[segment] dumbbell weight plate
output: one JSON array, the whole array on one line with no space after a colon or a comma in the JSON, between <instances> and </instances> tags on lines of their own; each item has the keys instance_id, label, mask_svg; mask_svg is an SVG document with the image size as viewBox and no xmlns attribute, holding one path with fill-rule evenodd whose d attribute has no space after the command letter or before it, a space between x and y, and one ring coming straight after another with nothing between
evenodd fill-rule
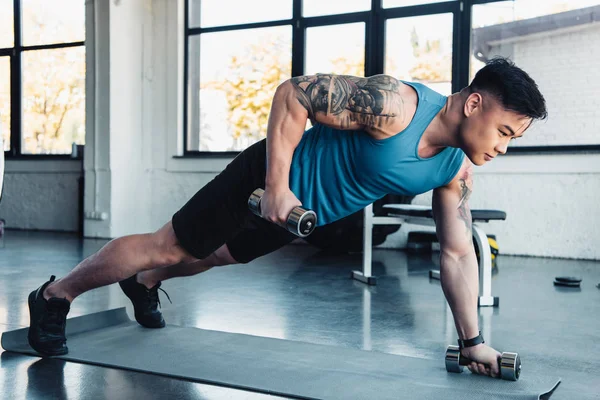
<instances>
[{"instance_id":1,"label":"dumbbell weight plate","mask_svg":"<svg viewBox=\"0 0 600 400\"><path fill-rule=\"evenodd\" d=\"M553 284L555 285L553 286L572 287L579 287L582 285L578 282L571 282L554 280Z\"/></svg>"},{"instance_id":2,"label":"dumbbell weight plate","mask_svg":"<svg viewBox=\"0 0 600 400\"><path fill-rule=\"evenodd\" d=\"M502 379L515 381L519 379L521 370L521 363L520 356L516 353L504 352L501 359L500 364L500 371Z\"/></svg>"},{"instance_id":3,"label":"dumbbell weight plate","mask_svg":"<svg viewBox=\"0 0 600 400\"><path fill-rule=\"evenodd\" d=\"M248 200L248 205L250 210L256 215L260 217L261 216L260 207L260 202L262 197L264 193L263 189L258 188L251 194Z\"/></svg>"},{"instance_id":4,"label":"dumbbell weight plate","mask_svg":"<svg viewBox=\"0 0 600 400\"><path fill-rule=\"evenodd\" d=\"M292 211L288 217L287 222L287 229L291 232L295 234L300 237L307 237L315 229L317 221L317 217L315 212L306 210L300 207L295 207Z\"/></svg>"},{"instance_id":5,"label":"dumbbell weight plate","mask_svg":"<svg viewBox=\"0 0 600 400\"><path fill-rule=\"evenodd\" d=\"M465 368L460 364L460 351L459 346L449 345L446 352L445 362L446 366L446 370L449 372L461 373Z\"/></svg>"},{"instance_id":6,"label":"dumbbell weight plate","mask_svg":"<svg viewBox=\"0 0 600 400\"><path fill-rule=\"evenodd\" d=\"M563 276L557 276L556 278L555 276L555 281L559 282L578 283L579 283L583 280L579 277Z\"/></svg>"}]
</instances>

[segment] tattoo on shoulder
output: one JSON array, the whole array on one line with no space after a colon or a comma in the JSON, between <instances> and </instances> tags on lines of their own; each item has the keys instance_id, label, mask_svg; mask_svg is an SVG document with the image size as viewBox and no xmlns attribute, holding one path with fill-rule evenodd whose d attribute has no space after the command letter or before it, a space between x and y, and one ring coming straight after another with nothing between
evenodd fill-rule
<instances>
[{"instance_id":1,"label":"tattoo on shoulder","mask_svg":"<svg viewBox=\"0 0 600 400\"><path fill-rule=\"evenodd\" d=\"M386 119L400 117L404 115L403 99L399 92L400 82L391 76L383 75L378 75L366 78L342 75L319 74L312 76L304 76L292 78L291 81L297 91L297 99L308 111L309 117L314 120L318 111L327 115L339 116L345 111L350 111L345 117L347 121L341 121L343 126L355 122L370 126L376 126L382 124Z\"/></svg>"},{"instance_id":2,"label":"tattoo on shoulder","mask_svg":"<svg viewBox=\"0 0 600 400\"><path fill-rule=\"evenodd\" d=\"M459 182L461 190L461 198L458 207L459 214L458 218L462 220L465 224L468 234L471 235L472 233L472 218L469 206L468 201L472 192L473 180L473 171L472 164L468 163L467 167L461 172L461 176L459 178Z\"/></svg>"}]
</instances>

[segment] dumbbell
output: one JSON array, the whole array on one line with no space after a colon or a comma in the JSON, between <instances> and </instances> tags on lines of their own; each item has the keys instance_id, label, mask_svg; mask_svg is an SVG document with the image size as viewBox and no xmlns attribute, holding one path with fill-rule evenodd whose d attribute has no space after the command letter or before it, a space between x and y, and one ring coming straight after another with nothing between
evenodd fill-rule
<instances>
[{"instance_id":1,"label":"dumbbell","mask_svg":"<svg viewBox=\"0 0 600 400\"><path fill-rule=\"evenodd\" d=\"M316 226L317 222L317 216L315 212L311 210L307 210L301 207L295 207L288 216L286 223L286 229L290 232L300 237L306 237L312 233ZM264 193L264 189L258 188L250 195L248 202L249 209L258 216L261 217L260 202Z\"/></svg>"},{"instance_id":2,"label":"dumbbell","mask_svg":"<svg viewBox=\"0 0 600 400\"><path fill-rule=\"evenodd\" d=\"M521 361L518 353L504 352L499 360L498 360L500 373L502 379L515 381L519 379L521 370ZM447 372L454 372L458 373L463 372L464 366L468 365L473 361L461 355L459 346L451 345L447 348L445 360L446 368Z\"/></svg>"}]
</instances>

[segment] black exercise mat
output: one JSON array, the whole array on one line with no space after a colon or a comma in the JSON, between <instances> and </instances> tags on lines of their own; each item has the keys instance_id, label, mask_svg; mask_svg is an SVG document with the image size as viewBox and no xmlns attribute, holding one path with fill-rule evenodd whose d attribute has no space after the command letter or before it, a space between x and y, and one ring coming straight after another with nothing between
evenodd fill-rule
<instances>
[{"instance_id":1,"label":"black exercise mat","mask_svg":"<svg viewBox=\"0 0 600 400\"><path fill-rule=\"evenodd\" d=\"M401 398L420 399L530 399L547 398L560 380L554 378L528 375L525 369L519 381L513 382L465 373L455 374L446 372L443 359L429 360L330 346L169 325L163 329L145 329L129 319L125 307L69 319L67 325L69 354L58 358L71 361L149 373L258 392L305 399L397 399ZM2 334L1 346L8 351L37 355L27 343L27 327Z\"/></svg>"}]
</instances>

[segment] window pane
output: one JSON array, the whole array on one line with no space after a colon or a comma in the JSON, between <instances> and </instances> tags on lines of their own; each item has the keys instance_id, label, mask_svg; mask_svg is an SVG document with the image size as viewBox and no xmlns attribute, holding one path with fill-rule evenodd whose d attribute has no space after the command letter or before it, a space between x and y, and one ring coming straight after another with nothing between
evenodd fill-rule
<instances>
[{"instance_id":1,"label":"window pane","mask_svg":"<svg viewBox=\"0 0 600 400\"><path fill-rule=\"evenodd\" d=\"M13 0L0 0L0 48L6 48L14 46L14 31Z\"/></svg>"},{"instance_id":2,"label":"window pane","mask_svg":"<svg viewBox=\"0 0 600 400\"><path fill-rule=\"evenodd\" d=\"M508 57L524 70L535 80L546 100L549 116L547 121L534 123L519 140L510 142L514 146L593 145L600 144L600 120L598 116L598 96L600 77L600 27L596 21L600 11L600 0L572 0L568 2L557 0L540 1L530 0L517 0L473 6L473 21L471 63L471 79L484 63L495 56Z\"/></svg>"},{"instance_id":3,"label":"window pane","mask_svg":"<svg viewBox=\"0 0 600 400\"><path fill-rule=\"evenodd\" d=\"M432 15L388 20L386 26L385 73L402 80L421 82L444 95L450 95L452 87L452 50L453 14L437 14Z\"/></svg>"},{"instance_id":4,"label":"window pane","mask_svg":"<svg viewBox=\"0 0 600 400\"><path fill-rule=\"evenodd\" d=\"M456 1L454 0L383 0L383 7L386 8L401 7L417 5L425 4L438 3L446 2L451 1Z\"/></svg>"},{"instance_id":5,"label":"window pane","mask_svg":"<svg viewBox=\"0 0 600 400\"><path fill-rule=\"evenodd\" d=\"M10 92L11 88L10 83L10 57L0 57L0 134L2 134L4 151L10 150L10 132L11 100L10 102L11 97Z\"/></svg>"},{"instance_id":6,"label":"window pane","mask_svg":"<svg viewBox=\"0 0 600 400\"><path fill-rule=\"evenodd\" d=\"M85 41L85 1L81 0L52 0L52 4L50 7L47 0L22 0L23 19L23 42L25 46L59 43Z\"/></svg>"},{"instance_id":7,"label":"window pane","mask_svg":"<svg viewBox=\"0 0 600 400\"><path fill-rule=\"evenodd\" d=\"M320 0L303 0L303 16L307 17L318 16L347 13L370 10L371 8L371 0L330 0L326 1Z\"/></svg>"},{"instance_id":8,"label":"window pane","mask_svg":"<svg viewBox=\"0 0 600 400\"><path fill-rule=\"evenodd\" d=\"M291 54L292 30L290 26L203 34L189 38L188 91L188 150L197 151L240 151L266 136L267 122L273 96L278 85L291 77Z\"/></svg>"},{"instance_id":9,"label":"window pane","mask_svg":"<svg viewBox=\"0 0 600 400\"><path fill-rule=\"evenodd\" d=\"M71 154L71 143L84 144L85 132L85 47L78 47L48 50L28 51L23 53L23 134L21 144L23 154Z\"/></svg>"},{"instance_id":10,"label":"window pane","mask_svg":"<svg viewBox=\"0 0 600 400\"><path fill-rule=\"evenodd\" d=\"M347 24L309 28L308 27L306 35L306 47L305 70L305 75L312 75L318 73L330 73L360 76L364 76L365 34L365 23L353 23ZM332 41L335 45L331 45Z\"/></svg>"},{"instance_id":11,"label":"window pane","mask_svg":"<svg viewBox=\"0 0 600 400\"><path fill-rule=\"evenodd\" d=\"M287 19L291 19L293 11L292 4L292 0L254 0L250 1L230 0L189 0L189 21L190 27L209 27L242 24Z\"/></svg>"}]
</instances>

